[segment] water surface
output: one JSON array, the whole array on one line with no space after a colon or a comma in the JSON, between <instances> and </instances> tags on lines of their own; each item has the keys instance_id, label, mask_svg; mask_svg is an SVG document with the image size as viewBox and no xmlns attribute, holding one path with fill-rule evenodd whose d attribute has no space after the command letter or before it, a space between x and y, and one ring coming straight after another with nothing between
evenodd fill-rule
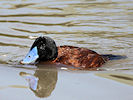
<instances>
[{"instance_id":1,"label":"water surface","mask_svg":"<svg viewBox=\"0 0 133 100\"><path fill-rule=\"evenodd\" d=\"M1 76L0 81L0 96L2 100L25 100L37 100L41 99L54 100L99 100L100 97L103 100L119 100L132 100L133 82L133 43L133 5L133 0L109 0L111 1L99 0L5 0L0 0L0 72ZM74 71L70 69L62 68L56 68L55 65L20 65L19 62L25 56L36 37L39 36L48 36L52 38L56 41L57 45L70 45L88 48L96 51L101 54L109 54L126 55L128 58L115 61L110 61L96 71Z\"/></svg>"}]
</instances>

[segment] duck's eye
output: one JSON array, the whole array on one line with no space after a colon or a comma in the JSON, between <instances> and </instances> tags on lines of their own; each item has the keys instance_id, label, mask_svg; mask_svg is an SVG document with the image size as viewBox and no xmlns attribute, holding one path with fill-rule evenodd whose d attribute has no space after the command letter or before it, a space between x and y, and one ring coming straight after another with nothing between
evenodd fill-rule
<instances>
[{"instance_id":1,"label":"duck's eye","mask_svg":"<svg viewBox=\"0 0 133 100\"><path fill-rule=\"evenodd\" d=\"M27 56L30 58L32 56Z\"/></svg>"}]
</instances>

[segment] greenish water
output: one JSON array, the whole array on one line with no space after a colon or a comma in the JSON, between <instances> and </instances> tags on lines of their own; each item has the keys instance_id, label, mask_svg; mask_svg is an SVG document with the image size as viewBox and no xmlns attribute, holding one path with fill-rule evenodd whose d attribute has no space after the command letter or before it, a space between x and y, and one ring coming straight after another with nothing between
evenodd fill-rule
<instances>
[{"instance_id":1,"label":"greenish water","mask_svg":"<svg viewBox=\"0 0 133 100\"><path fill-rule=\"evenodd\" d=\"M37 100L41 99L45 100L119 100L132 100L133 96L132 94L133 88L133 16L133 0L108 0L110 1L98 0L5 0L0 0L0 76L0 100ZM114 61L110 61L96 71L72 71L74 70L59 67L59 68L54 65L47 64L43 65L20 65L19 61L24 58L35 38L42 35L48 36L52 38L56 41L57 45L70 45L88 48L93 50L101 54L111 54L124 55L128 58Z\"/></svg>"}]
</instances>

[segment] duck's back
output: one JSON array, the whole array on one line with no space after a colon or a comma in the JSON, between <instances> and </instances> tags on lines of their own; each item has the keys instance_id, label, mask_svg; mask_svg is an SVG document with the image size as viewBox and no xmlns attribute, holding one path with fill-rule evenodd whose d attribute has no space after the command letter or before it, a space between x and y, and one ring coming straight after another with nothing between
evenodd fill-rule
<instances>
[{"instance_id":1,"label":"duck's back","mask_svg":"<svg viewBox=\"0 0 133 100\"><path fill-rule=\"evenodd\" d=\"M108 60L107 58L103 58L102 56L91 50L85 48L81 48L72 46L68 46L64 45L66 46L59 46L58 49L58 57L53 61L55 62L64 64L76 67L88 68L99 67L103 64Z\"/></svg>"}]
</instances>

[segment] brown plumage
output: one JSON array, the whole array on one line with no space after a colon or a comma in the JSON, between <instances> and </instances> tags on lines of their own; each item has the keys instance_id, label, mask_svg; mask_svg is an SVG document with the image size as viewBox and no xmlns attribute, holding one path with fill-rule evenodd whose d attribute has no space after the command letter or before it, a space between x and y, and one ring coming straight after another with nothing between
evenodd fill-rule
<instances>
[{"instance_id":1,"label":"brown plumage","mask_svg":"<svg viewBox=\"0 0 133 100\"><path fill-rule=\"evenodd\" d=\"M41 62L49 62L58 63L70 66L72 66L85 69L88 68L94 68L102 66L106 61L111 60L116 60L124 58L126 58L126 56L117 55L107 54L101 55L93 51L86 48L82 48L71 46L66 46L68 45L62 46L58 46L57 48L55 41L49 37L44 36L42 37L38 37L35 41L31 47L29 52L25 58L19 63L24 64L29 64Z\"/></svg>"},{"instance_id":2,"label":"brown plumage","mask_svg":"<svg viewBox=\"0 0 133 100\"><path fill-rule=\"evenodd\" d=\"M71 46L64 45L66 46L59 46L58 49L58 57L52 62L57 63L61 63L63 64L72 66L77 67L86 68L90 68L99 67L103 64L109 59L105 57L103 57L97 53L91 50L84 48L82 48Z\"/></svg>"}]
</instances>

